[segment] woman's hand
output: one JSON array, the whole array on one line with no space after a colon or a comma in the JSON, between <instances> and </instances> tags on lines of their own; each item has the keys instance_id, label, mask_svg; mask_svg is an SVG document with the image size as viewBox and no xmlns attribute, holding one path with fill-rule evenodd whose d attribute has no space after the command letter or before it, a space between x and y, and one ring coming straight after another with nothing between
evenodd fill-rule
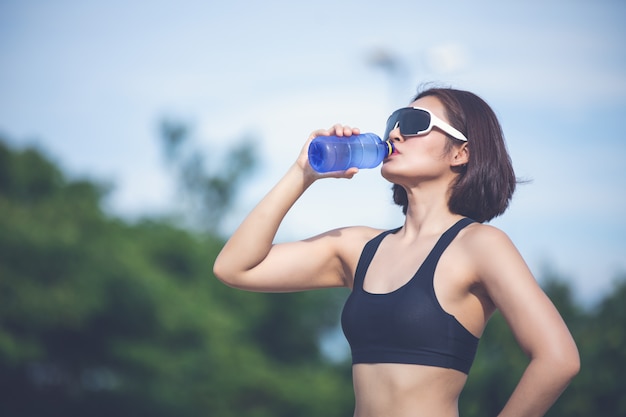
<instances>
[{"instance_id":1,"label":"woman's hand","mask_svg":"<svg viewBox=\"0 0 626 417\"><path fill-rule=\"evenodd\" d=\"M311 166L308 159L308 151L311 141L318 136L327 136L348 137L360 134L360 129L339 124L335 124L330 129L319 129L312 132L308 138L297 160L296 164L303 170L305 177L310 178L310 183L320 178L345 178L350 179L360 170L355 167L350 168L344 171L337 171L325 173L320 173L314 170Z\"/></svg>"}]
</instances>

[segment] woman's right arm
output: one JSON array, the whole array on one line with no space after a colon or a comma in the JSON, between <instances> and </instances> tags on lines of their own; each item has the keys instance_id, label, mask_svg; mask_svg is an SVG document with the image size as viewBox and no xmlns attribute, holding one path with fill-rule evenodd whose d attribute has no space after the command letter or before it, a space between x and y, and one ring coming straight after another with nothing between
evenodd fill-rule
<instances>
[{"instance_id":1,"label":"woman's right arm","mask_svg":"<svg viewBox=\"0 0 626 417\"><path fill-rule=\"evenodd\" d=\"M308 163L307 151L310 141L316 136L333 134L340 136L348 136L359 133L358 129L336 126L327 130L319 130L312 133L304 146L298 159L274 187L247 216L225 245L216 260L213 268L215 276L228 285L246 290L279 292L348 285L345 260L341 255L341 251L345 250L346 236L352 233L349 229L336 230L302 241L277 244L272 243L283 219L291 207L313 182L322 177L351 178L359 170L352 168L347 171L321 175L315 172Z\"/></svg>"}]
</instances>

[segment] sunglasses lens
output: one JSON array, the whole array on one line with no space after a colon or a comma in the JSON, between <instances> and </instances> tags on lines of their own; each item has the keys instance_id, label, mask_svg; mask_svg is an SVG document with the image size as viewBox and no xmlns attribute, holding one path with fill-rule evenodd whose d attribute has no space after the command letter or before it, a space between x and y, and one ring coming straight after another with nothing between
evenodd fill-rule
<instances>
[{"instance_id":1,"label":"sunglasses lens","mask_svg":"<svg viewBox=\"0 0 626 417\"><path fill-rule=\"evenodd\" d=\"M400 122L400 130L401 134L406 136L417 135L427 131L430 125L431 118L429 113L423 110L419 109L410 109L412 110L403 113L403 116Z\"/></svg>"},{"instance_id":2,"label":"sunglasses lens","mask_svg":"<svg viewBox=\"0 0 626 417\"><path fill-rule=\"evenodd\" d=\"M430 126L431 120L430 114L426 111L420 109L408 108L404 108L395 111L388 119L384 140L387 140L391 131L399 124L400 132L403 136L412 136L420 134L428 130Z\"/></svg>"}]
</instances>

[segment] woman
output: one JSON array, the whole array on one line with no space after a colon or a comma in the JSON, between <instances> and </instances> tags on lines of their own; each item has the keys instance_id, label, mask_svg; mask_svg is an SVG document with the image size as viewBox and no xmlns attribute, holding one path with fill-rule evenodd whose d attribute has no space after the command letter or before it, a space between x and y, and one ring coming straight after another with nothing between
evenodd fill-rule
<instances>
[{"instance_id":1,"label":"woman","mask_svg":"<svg viewBox=\"0 0 626 417\"><path fill-rule=\"evenodd\" d=\"M308 142L320 135L350 136L359 133L359 129L338 125L312 133L295 164L240 225L221 251L214 265L215 276L230 286L246 290L280 292L344 286L353 288L342 313L342 325L352 350L356 417L458 416L458 399L473 360L478 342L490 316L498 308L531 361L500 416L543 416L579 370L579 357L574 341L558 312L538 285L518 251L503 231L483 223L505 212L515 188L516 181L498 120L486 102L470 92L448 89L430 89L419 93L410 106L392 113L384 137L393 143L394 151L384 162L380 173L393 184L395 202L402 206L406 217L403 227L388 232L366 227L345 227L298 242L272 244L275 234L286 213L311 184L324 177L352 178L359 169L323 174L314 172L307 161Z\"/></svg>"}]
</instances>

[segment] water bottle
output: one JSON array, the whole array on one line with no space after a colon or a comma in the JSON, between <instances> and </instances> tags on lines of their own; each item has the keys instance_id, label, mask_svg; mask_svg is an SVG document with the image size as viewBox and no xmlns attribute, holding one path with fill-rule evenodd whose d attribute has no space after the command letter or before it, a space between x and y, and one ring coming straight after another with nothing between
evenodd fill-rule
<instances>
[{"instance_id":1,"label":"water bottle","mask_svg":"<svg viewBox=\"0 0 626 417\"><path fill-rule=\"evenodd\" d=\"M313 139L309 146L308 153L309 163L315 171L322 173L336 171L342 171L352 167L363 168L373 168L379 165L388 156L392 153L393 148L390 142L384 142L376 134L370 133L357 134L349 137L325 136L319 136Z\"/></svg>"}]
</instances>

